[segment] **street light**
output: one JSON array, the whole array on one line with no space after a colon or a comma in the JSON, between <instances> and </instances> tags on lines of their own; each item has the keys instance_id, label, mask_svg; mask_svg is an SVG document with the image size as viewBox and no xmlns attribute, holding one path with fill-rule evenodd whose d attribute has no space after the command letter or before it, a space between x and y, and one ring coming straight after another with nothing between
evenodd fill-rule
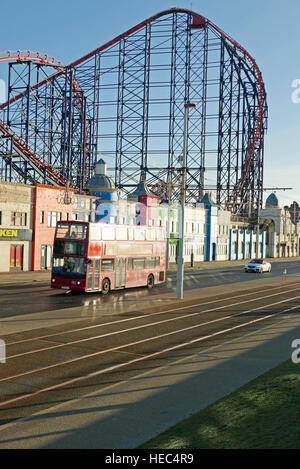
<instances>
[{"instance_id":1,"label":"street light","mask_svg":"<svg viewBox=\"0 0 300 469\"><path fill-rule=\"evenodd\" d=\"M188 132L189 108L196 108L196 105L191 103L186 103L184 106L185 110L184 121L184 131L183 154L183 158L181 172L182 183L181 184L181 203L180 220L179 243L179 253L177 263L177 298L182 300L183 296L183 288L184 266L184 229L185 219L184 215L186 195L186 185L187 163Z\"/></svg>"}]
</instances>

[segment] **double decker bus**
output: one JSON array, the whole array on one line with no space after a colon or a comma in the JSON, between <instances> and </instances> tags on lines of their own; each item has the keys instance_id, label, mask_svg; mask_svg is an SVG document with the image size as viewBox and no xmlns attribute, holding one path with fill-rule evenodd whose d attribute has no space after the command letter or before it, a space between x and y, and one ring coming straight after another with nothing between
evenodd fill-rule
<instances>
[{"instance_id":1,"label":"double decker bus","mask_svg":"<svg viewBox=\"0 0 300 469\"><path fill-rule=\"evenodd\" d=\"M151 288L156 284L165 282L166 276L166 240L164 228L127 225L114 225L76 221L59 221L56 227L53 250L51 287L61 289L85 292L93 292L98 291L105 295L111 290L143 286Z\"/></svg>"}]
</instances>

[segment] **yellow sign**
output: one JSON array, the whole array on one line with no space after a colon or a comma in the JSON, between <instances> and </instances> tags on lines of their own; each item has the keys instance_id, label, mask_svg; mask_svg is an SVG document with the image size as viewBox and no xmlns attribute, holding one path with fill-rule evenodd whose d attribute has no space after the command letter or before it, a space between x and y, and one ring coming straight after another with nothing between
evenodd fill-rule
<instances>
[{"instance_id":1,"label":"yellow sign","mask_svg":"<svg viewBox=\"0 0 300 469\"><path fill-rule=\"evenodd\" d=\"M0 229L0 237L18 237L18 230L14 229Z\"/></svg>"},{"instance_id":2,"label":"yellow sign","mask_svg":"<svg viewBox=\"0 0 300 469\"><path fill-rule=\"evenodd\" d=\"M150 244L142 244L137 243L133 244L106 244L105 255L136 255L140 254L151 255L153 250L153 246Z\"/></svg>"}]
</instances>

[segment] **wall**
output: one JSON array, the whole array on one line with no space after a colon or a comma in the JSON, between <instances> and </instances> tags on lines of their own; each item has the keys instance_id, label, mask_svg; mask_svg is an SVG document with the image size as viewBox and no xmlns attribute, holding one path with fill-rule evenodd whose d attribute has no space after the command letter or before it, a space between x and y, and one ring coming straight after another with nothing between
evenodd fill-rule
<instances>
[{"instance_id":1,"label":"wall","mask_svg":"<svg viewBox=\"0 0 300 469\"><path fill-rule=\"evenodd\" d=\"M43 267L41 263L42 246L47 246L46 260L47 262L46 268L50 268L49 261L52 255L52 248L55 230L55 217L49 214L54 213L61 214L56 217L56 220L72 220L72 213L74 204L74 200L72 196L72 201L69 205L64 203L64 190L59 188L41 185L35 185L34 197L35 203L33 217L34 238L33 243L33 251L32 270L41 270Z\"/></svg>"},{"instance_id":2,"label":"wall","mask_svg":"<svg viewBox=\"0 0 300 469\"><path fill-rule=\"evenodd\" d=\"M0 272L4 272L22 270L27 271L31 269L32 230L33 194L33 186L14 183L4 183L0 182L0 213L1 217L0 224ZM11 261L11 246L21 246L19 253L23 255L17 256L18 262ZM23 213L21 224L17 222L21 217L12 217L12 213Z\"/></svg>"}]
</instances>

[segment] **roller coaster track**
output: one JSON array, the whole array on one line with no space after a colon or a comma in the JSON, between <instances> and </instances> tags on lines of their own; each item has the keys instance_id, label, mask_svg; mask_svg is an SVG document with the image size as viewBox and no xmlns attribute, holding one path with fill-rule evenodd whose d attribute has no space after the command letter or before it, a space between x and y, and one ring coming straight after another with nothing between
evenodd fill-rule
<instances>
[{"instance_id":1,"label":"roller coaster track","mask_svg":"<svg viewBox=\"0 0 300 469\"><path fill-rule=\"evenodd\" d=\"M208 25L221 35L226 40L232 45L235 51L239 51L249 63L250 66L253 67L255 73L258 92L258 109L256 110L255 125L252 142L250 142L244 173L233 195L233 202L230 208L231 211L233 211L247 179L250 169L260 138L263 129L265 102L265 88L261 72L256 62L246 49L217 26L208 19L190 10L177 8L171 8L173 9L163 11L142 22L100 47L67 66L67 69L73 68L100 52L110 47L114 44L119 42L123 38L129 36L142 28L148 24L162 17L171 13L184 13L191 14L193 18L193 22L190 27L199 28L203 28Z\"/></svg>"},{"instance_id":2,"label":"roller coaster track","mask_svg":"<svg viewBox=\"0 0 300 469\"><path fill-rule=\"evenodd\" d=\"M25 141L4 122L0 118L0 138L10 138L12 141L12 148L25 162L29 163L34 170L49 184L54 185L65 186L68 181L70 188L77 189L72 182L67 179L60 171L58 171L29 146ZM61 73L66 73L65 67L58 61L54 58L40 52L24 51L19 50L15 51L0 52L0 62L9 61L13 60L22 63L26 61L31 61L56 68ZM9 104L18 100L25 94L21 93L9 102ZM78 91L77 81L73 80L73 87ZM41 82L31 87L31 90L41 86ZM0 108L5 108L8 104L6 101ZM78 99L81 100L81 96L79 95Z\"/></svg>"},{"instance_id":3,"label":"roller coaster track","mask_svg":"<svg viewBox=\"0 0 300 469\"><path fill-rule=\"evenodd\" d=\"M4 139L7 138L12 140L12 148L25 162L29 163L32 167L44 180L53 185L65 186L68 180L58 171L54 168L38 154L20 137L4 122L0 118L0 138ZM9 156L5 157L9 159Z\"/></svg>"},{"instance_id":4,"label":"roller coaster track","mask_svg":"<svg viewBox=\"0 0 300 469\"><path fill-rule=\"evenodd\" d=\"M257 153L260 149L264 128L265 110L266 106L265 89L261 72L254 58L241 45L208 19L190 10L178 8L171 8L173 9L163 11L154 15L106 43L65 67L51 57L37 53L25 52L19 51L15 53L9 53L4 57L0 57L0 61L14 59L22 61L27 60L33 60L50 65L57 69L57 72L36 84L33 88L37 88L43 86L47 81L51 81L63 71L67 73L86 61L137 32L151 23L167 15L180 13L189 15L192 19L190 26L192 28L209 28L213 30L225 40L236 56L244 61L251 71L254 77L257 96L257 103L254 110L254 124L249 137L243 170L232 194L229 208L232 212L239 205L243 190L247 190L247 186L251 169L251 165ZM53 171L52 177L61 185L63 178L58 174ZM46 162L42 162L41 157L32 155L36 165L38 159L41 163L41 167L46 167ZM24 94L24 92L11 99L10 103L20 99ZM0 109L7 107L9 103L7 102L0 106ZM1 132L6 131L2 123L0 128ZM49 175L52 170L49 167ZM23 146L18 142L19 147ZM14 141L17 143L16 136ZM28 155L28 149L26 151Z\"/></svg>"}]
</instances>

